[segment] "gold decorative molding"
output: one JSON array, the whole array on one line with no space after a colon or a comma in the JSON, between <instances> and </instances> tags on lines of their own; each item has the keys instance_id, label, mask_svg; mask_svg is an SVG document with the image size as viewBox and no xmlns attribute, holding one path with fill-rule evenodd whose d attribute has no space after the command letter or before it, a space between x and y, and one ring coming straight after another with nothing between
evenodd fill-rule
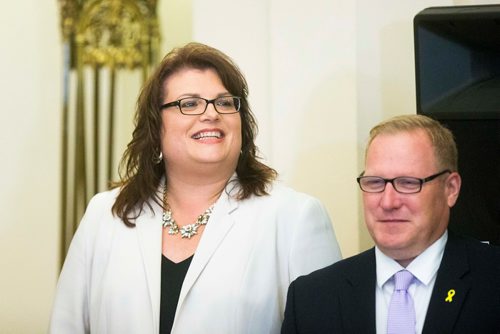
<instances>
[{"instance_id":1,"label":"gold decorative molding","mask_svg":"<svg viewBox=\"0 0 500 334\"><path fill-rule=\"evenodd\" d=\"M117 81L127 76L120 76L118 72L141 70L143 82L157 61L160 38L156 8L158 0L58 0L60 11L60 22L63 42L64 68L62 130L62 181L61 185L62 207L61 211L62 225L61 259L63 260L72 237L77 227L87 203L91 196L102 189L103 180L107 185L111 181L116 165L113 159L114 154L116 87ZM102 142L108 143L103 148Z\"/></svg>"},{"instance_id":2,"label":"gold decorative molding","mask_svg":"<svg viewBox=\"0 0 500 334\"><path fill-rule=\"evenodd\" d=\"M157 0L59 0L61 16L61 28L64 41L69 42L72 47L82 47L82 63L86 65L108 66L118 68L123 67L131 69L156 63L156 55L160 38L156 10ZM71 62L72 67L77 66L74 58Z\"/></svg>"}]
</instances>

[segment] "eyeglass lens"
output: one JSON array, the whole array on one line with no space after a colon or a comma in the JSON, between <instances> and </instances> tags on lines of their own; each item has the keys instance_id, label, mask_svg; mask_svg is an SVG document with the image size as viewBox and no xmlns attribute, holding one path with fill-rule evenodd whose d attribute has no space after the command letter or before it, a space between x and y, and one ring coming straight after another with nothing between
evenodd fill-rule
<instances>
[{"instance_id":1,"label":"eyeglass lens","mask_svg":"<svg viewBox=\"0 0 500 334\"><path fill-rule=\"evenodd\" d=\"M203 98L197 97L192 97L181 99L179 102L179 106L182 112L186 114L200 114L204 113L209 103L213 104L217 112L224 114L225 113L235 113L239 111L240 106L240 102L239 98L231 96L224 96L211 100L207 100Z\"/></svg>"},{"instance_id":2,"label":"eyeglass lens","mask_svg":"<svg viewBox=\"0 0 500 334\"><path fill-rule=\"evenodd\" d=\"M416 193L420 192L423 184L429 182L442 175L446 173L452 173L451 169L446 169L422 179L417 178L413 177L399 177L391 179L386 179L381 177L375 176L361 176L357 178L360 187L363 191L371 193L379 193L384 191L387 183L391 183L397 192L409 194Z\"/></svg>"},{"instance_id":3,"label":"eyeglass lens","mask_svg":"<svg viewBox=\"0 0 500 334\"><path fill-rule=\"evenodd\" d=\"M361 177L359 182L362 190L369 192L380 192L384 191L387 182L391 182L396 191L403 193L412 193L419 192L421 188L422 181L417 178L405 177L401 177L390 180L386 180L380 177L372 177L370 176L366 177Z\"/></svg>"}]
</instances>

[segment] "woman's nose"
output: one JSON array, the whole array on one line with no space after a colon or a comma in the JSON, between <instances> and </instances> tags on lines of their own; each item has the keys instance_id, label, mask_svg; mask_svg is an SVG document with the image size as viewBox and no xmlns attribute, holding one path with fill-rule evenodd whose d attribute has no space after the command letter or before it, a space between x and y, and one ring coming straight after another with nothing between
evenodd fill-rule
<instances>
[{"instance_id":1,"label":"woman's nose","mask_svg":"<svg viewBox=\"0 0 500 334\"><path fill-rule=\"evenodd\" d=\"M201 115L201 119L204 120L212 120L219 119L219 114L215 108L215 105L213 101L207 104L205 112Z\"/></svg>"}]
</instances>

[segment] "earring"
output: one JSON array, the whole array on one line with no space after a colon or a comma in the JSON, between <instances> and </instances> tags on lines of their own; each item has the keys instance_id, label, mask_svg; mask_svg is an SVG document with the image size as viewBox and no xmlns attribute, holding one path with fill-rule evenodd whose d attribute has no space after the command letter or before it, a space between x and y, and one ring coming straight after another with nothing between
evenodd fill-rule
<instances>
[{"instance_id":1,"label":"earring","mask_svg":"<svg viewBox=\"0 0 500 334\"><path fill-rule=\"evenodd\" d=\"M161 153L153 155L152 159L153 163L157 164L161 163L163 159L163 155L161 151L159 152Z\"/></svg>"}]
</instances>

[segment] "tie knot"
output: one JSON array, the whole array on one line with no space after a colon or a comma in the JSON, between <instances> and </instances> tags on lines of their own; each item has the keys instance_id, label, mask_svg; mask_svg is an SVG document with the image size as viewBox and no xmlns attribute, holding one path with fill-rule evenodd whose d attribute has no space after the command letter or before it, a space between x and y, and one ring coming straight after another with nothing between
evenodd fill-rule
<instances>
[{"instance_id":1,"label":"tie knot","mask_svg":"<svg viewBox=\"0 0 500 334\"><path fill-rule=\"evenodd\" d=\"M395 274L395 290L407 290L408 288L412 282L414 277L411 272L410 272L406 270L402 270L396 273Z\"/></svg>"}]
</instances>

